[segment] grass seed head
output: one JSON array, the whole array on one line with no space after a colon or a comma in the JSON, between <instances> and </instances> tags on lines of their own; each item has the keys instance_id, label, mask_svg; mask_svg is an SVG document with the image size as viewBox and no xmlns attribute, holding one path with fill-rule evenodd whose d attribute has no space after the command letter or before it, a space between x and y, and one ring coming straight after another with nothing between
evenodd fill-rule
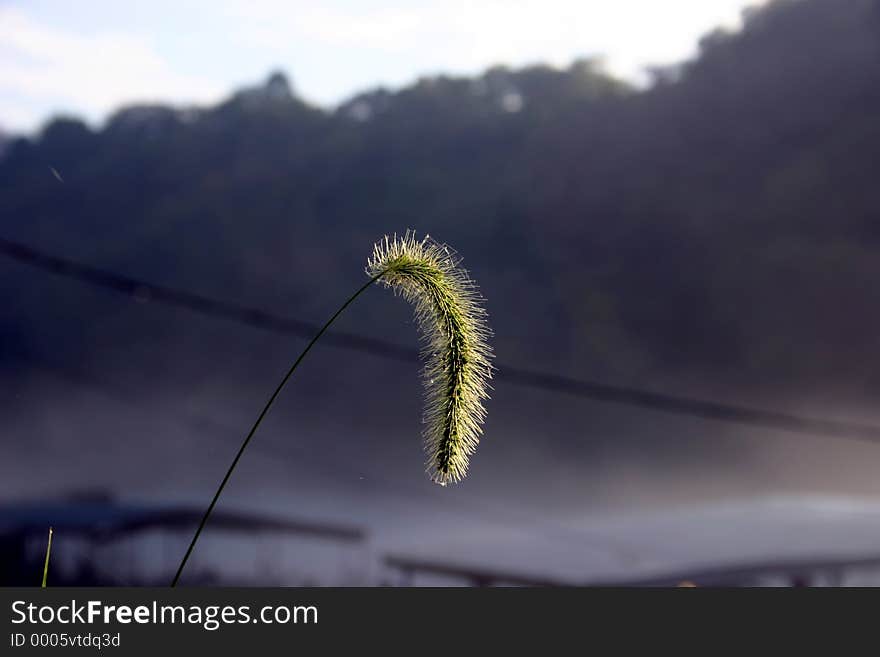
<instances>
[{"instance_id":1,"label":"grass seed head","mask_svg":"<svg viewBox=\"0 0 880 657\"><path fill-rule=\"evenodd\" d=\"M365 272L394 290L413 305L423 342L425 401L423 438L428 459L427 469L434 481L442 485L460 480L466 475L470 457L477 447L486 413L483 403L488 397L492 372L492 351L488 341L491 336L479 291L464 269L459 266L460 260L453 250L427 236L419 240L412 230L401 236L386 236L376 243Z\"/></svg>"}]
</instances>

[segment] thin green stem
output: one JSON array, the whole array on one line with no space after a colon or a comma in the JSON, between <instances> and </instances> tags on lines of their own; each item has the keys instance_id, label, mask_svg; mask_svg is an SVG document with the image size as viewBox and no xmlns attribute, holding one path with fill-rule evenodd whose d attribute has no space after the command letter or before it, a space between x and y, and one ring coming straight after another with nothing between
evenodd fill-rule
<instances>
[{"instance_id":1,"label":"thin green stem","mask_svg":"<svg viewBox=\"0 0 880 657\"><path fill-rule=\"evenodd\" d=\"M48 570L51 548L53 532L53 528L49 526L48 536L48 540L43 572L42 583L41 587L46 589L47 583L47 578Z\"/></svg>"},{"instance_id":2,"label":"thin green stem","mask_svg":"<svg viewBox=\"0 0 880 657\"><path fill-rule=\"evenodd\" d=\"M309 343L290 368L270 397L247 435L219 486L199 525L171 583L172 588L176 586L199 537L203 530L223 490L247 446L256 432L273 403L287 382L311 348L346 308L361 294L385 273L384 271L372 278L366 283L346 301L323 326Z\"/></svg>"}]
</instances>

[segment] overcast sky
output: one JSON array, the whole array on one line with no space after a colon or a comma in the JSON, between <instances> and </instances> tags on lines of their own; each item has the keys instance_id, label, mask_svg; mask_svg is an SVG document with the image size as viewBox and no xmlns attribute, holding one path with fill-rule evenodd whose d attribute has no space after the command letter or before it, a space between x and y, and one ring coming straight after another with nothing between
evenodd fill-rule
<instances>
[{"instance_id":1,"label":"overcast sky","mask_svg":"<svg viewBox=\"0 0 880 657\"><path fill-rule=\"evenodd\" d=\"M375 85L400 86L426 73L475 74L494 64L519 65L538 62L566 65L579 56L603 55L611 71L634 79L646 65L676 62L693 54L699 37L716 26L737 27L741 9L756 0L415 0L210 0L159 0L123 2L116 0L0 0L0 126L8 130L33 131L52 113L73 113L96 123L123 102L150 101L212 103L234 88L263 79L271 69L287 71L301 97L328 106Z\"/></svg>"}]
</instances>

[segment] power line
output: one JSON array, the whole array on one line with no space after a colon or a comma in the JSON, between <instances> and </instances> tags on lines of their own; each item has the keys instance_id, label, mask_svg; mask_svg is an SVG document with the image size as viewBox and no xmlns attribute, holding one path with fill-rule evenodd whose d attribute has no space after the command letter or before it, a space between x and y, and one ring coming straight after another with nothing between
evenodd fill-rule
<instances>
[{"instance_id":1,"label":"power line","mask_svg":"<svg viewBox=\"0 0 880 657\"><path fill-rule=\"evenodd\" d=\"M858 423L800 416L792 414L665 394L634 388L610 385L524 369L499 363L495 366L497 379L516 385L586 398L596 401L615 403L668 413L823 437L832 436L880 443L880 427ZM45 253L24 244L0 238L0 256L80 282L166 305L187 309L193 312L283 334L309 339L320 329L316 324L271 313L256 308L215 299L170 287L156 284ZM345 331L327 331L322 342L335 347L357 351L383 358L409 362L419 360L419 350Z\"/></svg>"}]
</instances>

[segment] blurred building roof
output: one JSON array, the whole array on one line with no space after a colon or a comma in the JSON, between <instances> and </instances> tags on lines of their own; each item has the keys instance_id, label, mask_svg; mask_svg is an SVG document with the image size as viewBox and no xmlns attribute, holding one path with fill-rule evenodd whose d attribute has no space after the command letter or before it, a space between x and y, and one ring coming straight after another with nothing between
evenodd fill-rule
<instances>
[{"instance_id":1,"label":"blurred building roof","mask_svg":"<svg viewBox=\"0 0 880 657\"><path fill-rule=\"evenodd\" d=\"M50 526L69 534L74 533L96 540L109 539L128 532L151 529L171 530L195 527L201 519L205 509L201 507L120 503L105 491L83 491L58 499L11 504L0 506L0 535L42 533ZM360 528L329 523L285 518L247 512L216 510L211 517L211 528L233 531L266 531L303 534L340 541L356 542L365 539L365 532Z\"/></svg>"}]
</instances>

